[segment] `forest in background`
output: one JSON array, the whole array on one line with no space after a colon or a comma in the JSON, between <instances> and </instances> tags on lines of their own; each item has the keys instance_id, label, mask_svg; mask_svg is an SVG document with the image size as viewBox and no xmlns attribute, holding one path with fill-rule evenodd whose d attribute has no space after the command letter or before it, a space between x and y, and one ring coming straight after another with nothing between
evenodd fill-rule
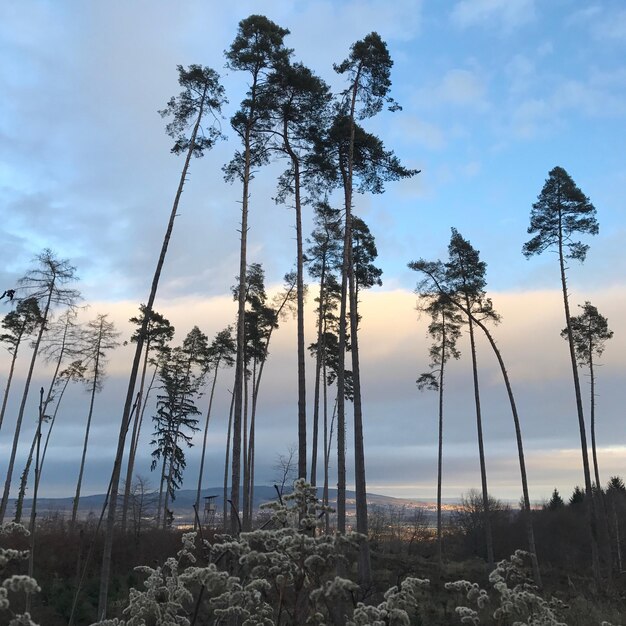
<instances>
[{"instance_id":1,"label":"forest in background","mask_svg":"<svg viewBox=\"0 0 626 626\"><path fill-rule=\"evenodd\" d=\"M152 417L152 457L159 484L154 530L166 531L171 524L168 506L180 486L193 433L201 428L205 448L219 368L233 368L232 399L224 468L223 528L238 547L220 548L220 539L205 549L206 571L180 580L173 610L191 615L189 585L195 589L195 620L200 610L219 619L245 620L249 601L273 623L302 623L303 615L343 622L348 598L367 602L353 607L359 623L370 623L375 610L375 598L371 548L366 482L359 342L359 292L381 283L374 236L353 210L358 210L355 193L383 193L385 184L420 173L404 167L383 142L360 125L386 107L397 113L401 108L390 96L392 62L385 44L375 32L354 44L347 59L333 68L346 79L345 91L333 96L325 82L293 58L283 41L288 32L261 15L241 21L236 38L226 54L229 69L245 73L249 91L230 124L242 144L224 170L226 181L241 186L240 271L231 289L239 311L232 325L216 334L212 341L196 326L173 348L174 328L154 307L159 280L193 158L202 157L222 136L217 121L226 97L215 70L198 65L178 69L182 93L169 101L161 114L168 119L166 129L184 163L149 295L133 320L135 352L122 415L106 510L92 533L101 537L97 619L106 619L114 544L128 533L134 462L141 430ZM14 518L20 523L29 475L33 500L30 515L30 553L11 554L11 558L28 557L28 577L8 578L11 593L26 592L27 613L34 598L32 576L36 572L37 492L48 444L64 392L71 383L84 382L90 392L83 448L71 518L60 526L70 537L81 531L77 514L94 404L103 381L108 353L122 341L104 313L81 325L75 316L80 299L72 263L46 249L15 287L2 295L14 305L2 322L10 363L0 423L6 408L19 349L33 343L19 408L0 510L3 521L14 515L8 509L18 444L35 367L44 354L54 366L52 381L39 395L38 425L21 478ZM595 208L563 168L554 167L531 210L530 238L523 251L528 256L556 250L564 302L564 337L570 353L585 483L579 499L585 514L576 518L585 548L573 568L590 567L596 589L618 589L621 566L620 512L623 508L624 484L615 476L603 491L595 445L594 367L612 333L605 318L587 301L578 316L571 313L567 285L571 261L584 261L588 247L577 236L598 234ZM421 310L432 319L428 330L433 339L429 369L418 377L418 387L439 393L439 503L435 537L423 537L439 577L446 570L441 503L445 365L460 356L455 343L463 331L469 332L481 472L481 492L474 505L476 555L485 559L486 570L507 577L496 565L496 517L502 507L490 500L482 441L480 395L474 332L484 333L501 367L515 429L523 496L520 511L514 516L523 529L520 545L527 551L535 587L543 588L541 553L536 544L538 514L532 510L526 476L522 432L512 385L492 329L500 320L486 289L486 265L470 242L453 228L446 260L412 260ZM233 576L239 550L263 554L274 541L253 528L255 448L257 401L273 333L287 311L297 318L297 478L321 489L319 517L311 517L315 499L302 481L295 492L296 518L279 502L269 525L311 554L277 588L253 582L263 579L261 564L250 563L249 597L239 588L241 612L232 611ZM246 240L254 172L276 159L287 168L279 178L276 199L294 209L296 238L295 270L286 274L284 290L271 300L266 295L262 264L249 260ZM350 418L354 434L356 536L347 531L346 516L346 422ZM317 283L316 343L304 344L304 271ZM337 563L335 579L319 565L325 550L353 553L356 564L352 582L345 564ZM587 426L578 368L589 368L592 387ZM566 507L556 492L542 513L573 517L574 501ZM423 585L409 582L394 593L406 595L397 610L407 612ZM305 242L301 217L303 209L315 211L316 229ZM313 358L315 385L307 403L305 374L307 350ZM219 579L220 601L206 597L208 571ZM159 609L131 594L131 607L138 602L138 620ZM329 484L336 479L337 499L332 528L328 502ZM78 551L77 582L94 564ZM316 598L324 600L329 616L316 617L309 604ZM154 415L145 414L149 392L157 396ZM196 404L207 385L208 408L203 414ZM287 588L296 593L290 611L282 607ZM165 566L148 577L155 584L168 576ZM198 510L203 477L203 449L196 498ZM191 558L191 540L185 535L186 546L178 559ZM69 618L72 623L81 587L78 583ZM538 602L537 614L556 608ZM523 557L516 556L509 567L521 566ZM329 477L332 455L337 477ZM460 620L479 619L457 611ZM591 439L591 462L588 455L587 431ZM303 591L313 580L320 588ZM308 423L312 425L312 441L307 440ZM226 567L217 575L217 559Z\"/></svg>"}]
</instances>

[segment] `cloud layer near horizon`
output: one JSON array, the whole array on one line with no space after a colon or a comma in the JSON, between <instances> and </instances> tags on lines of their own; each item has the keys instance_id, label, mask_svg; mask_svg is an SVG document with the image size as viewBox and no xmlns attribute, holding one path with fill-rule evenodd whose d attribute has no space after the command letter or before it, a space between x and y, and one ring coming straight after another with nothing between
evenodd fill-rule
<instances>
[{"instance_id":1,"label":"cloud layer near horizon","mask_svg":"<svg viewBox=\"0 0 626 626\"><path fill-rule=\"evenodd\" d=\"M427 319L418 317L415 294L407 290L381 291L362 293L362 329L360 334L368 479L371 490L406 497L430 497L436 481L437 401L435 392L418 392L414 379L428 367ZM563 317L560 293L556 291L492 293L494 304L504 319L493 331L511 376L522 424L532 498L546 498L555 486L565 493L582 481L579 439L566 343L559 337ZM258 482L272 482L276 458L296 442L295 349L295 322L288 318L274 334L260 395L257 438ZM479 484L475 422L468 342L464 335L460 344L462 359L449 365L446 385L444 494L451 498ZM478 336L478 356L490 490L497 496L515 499L519 491L519 474L512 419L498 364L486 340ZM624 390L620 383L626 376L626 338L618 333L608 344L598 372L597 431L602 477L626 473L623 451L626 441L621 425ZM103 491L108 480L131 357L132 346L119 348L110 355L104 391L97 396L85 486L86 492ZM49 495L70 495L79 462L88 395L77 387L69 392L53 437L43 491ZM175 343L179 343L194 324L210 337L233 321L236 308L230 297L163 299L156 306L177 328ZM232 370L221 370L210 430L205 484L221 484L229 393L232 386ZM612 323L626 306L626 287L614 287L586 295ZM106 311L126 338L131 331L127 320L136 310L129 302L95 303L81 316L86 320ZM20 381L15 382L7 417L0 438L0 458L7 459ZM190 452L185 486L193 486L197 478L199 433ZM148 475L150 424L143 433L138 472ZM35 426L32 418L25 421L18 464L22 463ZM311 417L313 360L308 361L309 421ZM38 373L32 389L46 384L46 376ZM311 321L314 292L308 299L307 318ZM35 393L31 391L30 412L36 411ZM26 363L22 356L20 378ZM198 403L204 411L206 397Z\"/></svg>"}]
</instances>

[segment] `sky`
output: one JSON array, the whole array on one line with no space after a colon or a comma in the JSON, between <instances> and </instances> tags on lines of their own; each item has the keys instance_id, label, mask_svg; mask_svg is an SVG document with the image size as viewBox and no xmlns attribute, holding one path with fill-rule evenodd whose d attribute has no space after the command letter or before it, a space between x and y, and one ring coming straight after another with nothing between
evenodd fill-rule
<instances>
[{"instance_id":1,"label":"sky","mask_svg":"<svg viewBox=\"0 0 626 626\"><path fill-rule=\"evenodd\" d=\"M583 482L579 436L566 343L558 335L564 325L557 260L552 252L527 260L521 255L531 208L553 166L564 167L597 208L600 227L584 264L570 263L569 282L572 307L590 299L607 318L616 335L607 345L597 376L597 436L601 476L626 475L625 385L626 341L619 323L626 305L626 208L626 9L620 0L585 1L477 0L244 1L229 3L99 0L91 3L31 1L0 3L0 288L9 288L32 266L32 258L47 246L76 266L84 301L83 321L107 312L126 339L131 331L127 321L147 295L183 161L174 155L159 112L178 91L176 65L209 65L219 73L229 101L219 122L227 139L191 166L155 306L176 326L176 343L196 324L211 338L236 318L230 288L238 271L240 187L224 182L222 168L239 146L228 124L246 90L246 77L226 69L223 52L235 37L238 22L252 13L264 14L291 32L285 43L339 94L344 84L331 67L346 58L351 44L375 29L387 43L393 61L392 95L404 108L363 122L408 166L422 171L412 179L388 184L384 195L357 195L354 208L375 235L384 285L363 294L361 334L367 480L370 491L404 497L433 498L436 484L436 393L417 391L415 378L428 368L427 320L416 311L416 274L406 267L409 260L445 258L451 226L472 242L487 264L488 292L503 320L494 332L507 364L518 402L527 458L531 500L547 499L556 486L564 495ZM274 336L259 402L257 482L272 483L276 458L296 442L295 322L286 319ZM460 345L462 358L450 366L445 420L444 497L455 497L480 484L468 341L465 333ZM263 264L271 291L295 262L294 211L274 202L276 177L283 165L275 163L257 172L251 187L249 259ZM516 500L521 492L512 421L499 370L486 342L478 341L489 490L496 496ZM103 492L108 482L132 352L127 345L110 354L106 384L97 398L84 493ZM41 488L45 496L71 495L78 471L88 399L85 388L70 389L54 437ZM232 370L221 371L209 437L206 485L221 484L228 390L232 388ZM0 476L5 471L27 358L22 355L0 438ZM32 391L14 475L18 477L33 433L37 399ZM156 484L149 471L149 432L144 433L138 470ZM196 485L199 447L189 451L186 488ZM307 307L307 341L313 341L313 284ZM33 389L48 383L50 367L37 368ZM7 379L9 354L0 357L0 386ZM308 391L311 398L313 362L308 360ZM311 231L311 215L306 215L303 229ZM588 379L582 376L588 404ZM2 300L0 314L11 309Z\"/></svg>"}]
</instances>

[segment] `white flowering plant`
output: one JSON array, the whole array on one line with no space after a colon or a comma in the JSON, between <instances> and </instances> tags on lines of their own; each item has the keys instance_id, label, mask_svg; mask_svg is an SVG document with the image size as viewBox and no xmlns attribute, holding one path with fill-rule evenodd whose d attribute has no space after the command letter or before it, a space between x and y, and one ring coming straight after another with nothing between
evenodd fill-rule
<instances>
[{"instance_id":1,"label":"white flowering plant","mask_svg":"<svg viewBox=\"0 0 626 626\"><path fill-rule=\"evenodd\" d=\"M21 550L9 547L0 546L0 623L10 626L37 626L28 612L18 613L13 610L10 600L13 594L31 594L41 591L35 579L25 575L15 574L8 575L7 571L11 565L27 560L29 556L29 550ZM7 544L19 536L28 537L30 532L22 525L11 522L0 526L0 538L3 544Z\"/></svg>"}]
</instances>

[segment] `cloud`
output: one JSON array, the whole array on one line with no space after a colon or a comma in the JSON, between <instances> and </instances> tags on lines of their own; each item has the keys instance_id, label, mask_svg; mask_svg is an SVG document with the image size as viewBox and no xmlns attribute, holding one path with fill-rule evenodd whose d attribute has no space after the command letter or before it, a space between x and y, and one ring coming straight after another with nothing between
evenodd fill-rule
<instances>
[{"instance_id":1,"label":"cloud","mask_svg":"<svg viewBox=\"0 0 626 626\"><path fill-rule=\"evenodd\" d=\"M486 79L478 69L453 68L446 71L438 81L417 90L413 94L411 99L414 107L418 109L426 109L430 111L437 111L443 107L468 110L474 112L484 112L490 109Z\"/></svg>"},{"instance_id":2,"label":"cloud","mask_svg":"<svg viewBox=\"0 0 626 626\"><path fill-rule=\"evenodd\" d=\"M451 11L451 19L454 25L463 28L475 26L492 27L498 27L506 31L510 31L520 27L533 20L535 16L535 5L534 0L460 0Z\"/></svg>"},{"instance_id":3,"label":"cloud","mask_svg":"<svg viewBox=\"0 0 626 626\"><path fill-rule=\"evenodd\" d=\"M368 478L375 488L385 491L385 484L397 486L387 493L424 497L433 487L437 433L437 393L417 391L414 379L428 367L427 319L415 312L416 296L407 290L363 292L360 311L363 316L360 339ZM516 397L528 458L529 474L535 499L549 493L554 485L568 489L581 480L576 455L578 440L570 369L565 342L558 336L564 322L559 290L535 292L497 292L490 294L504 321L492 330L507 366ZM284 452L297 437L294 416L296 401L295 321L289 319L274 333L259 399L258 428L258 481L270 481L276 453ZM467 337L465 331L459 343L463 358L448 365L445 405L446 494L451 497L479 484L476 456L476 431ZM478 334L478 356L487 460L493 476L492 490L500 497L517 497L518 476L512 419L499 367L485 338ZM89 490L102 492L113 456L132 353L133 345L119 348L110 355L104 390L97 396L94 415ZM604 451L607 446L626 445L616 434L624 402L621 382L626 374L626 338L617 335L608 343L598 375L597 437L604 474L621 472L616 456ZM78 384L68 390L51 442L51 467L45 483L45 493L61 494L63 485L70 485L80 458L88 394ZM235 305L229 297L189 298L158 300L156 308L175 325L178 344L195 323L211 338L235 318ZM233 370L221 370L210 429L208 457L214 484L222 462ZM619 320L626 305L626 285L585 294L609 320L609 326ZM108 313L126 339L132 332L127 319L136 313L136 302L96 303L81 316L92 320L98 312ZM21 359L0 440L0 459L7 459L14 417L28 360L26 353ZM16 466L21 467L34 432L35 392L31 393ZM148 418L144 427L138 472L149 475L151 425ZM38 365L32 389L47 385L51 370ZM314 320L314 289L309 295L306 320ZM198 445L189 451L189 468L198 467ZM309 414L313 380L312 360L308 359ZM307 322L307 345L314 339L313 325ZM206 398L200 400L201 410L206 410ZM194 469L186 475L192 485ZM353 435L348 419L348 442ZM154 410L153 398L147 416Z\"/></svg>"}]
</instances>

